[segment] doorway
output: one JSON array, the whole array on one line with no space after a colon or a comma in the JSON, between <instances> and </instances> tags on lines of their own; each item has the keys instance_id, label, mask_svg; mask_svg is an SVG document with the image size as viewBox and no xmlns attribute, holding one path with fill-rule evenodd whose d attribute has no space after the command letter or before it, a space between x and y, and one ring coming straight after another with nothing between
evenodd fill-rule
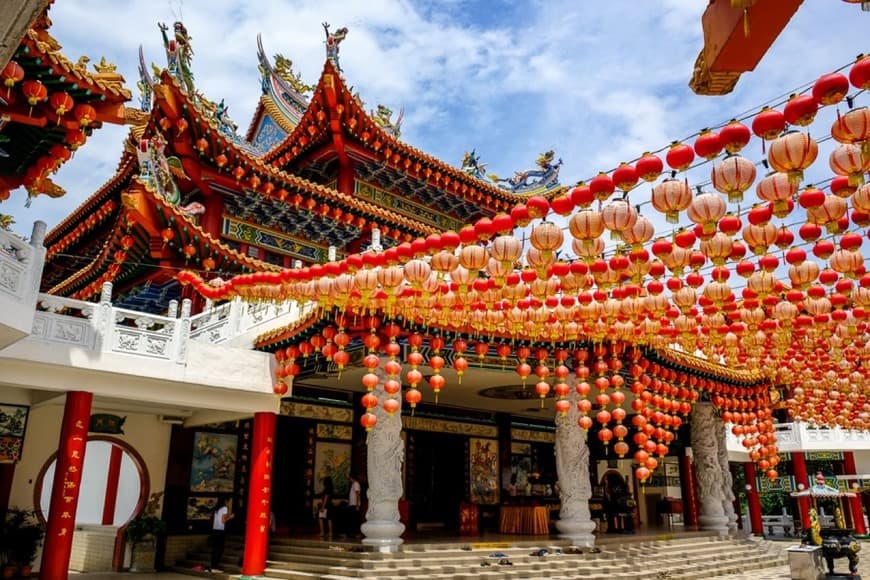
<instances>
[{"instance_id":1,"label":"doorway","mask_svg":"<svg viewBox=\"0 0 870 580\"><path fill-rule=\"evenodd\" d=\"M440 529L454 532L458 530L459 504L466 499L466 437L441 433L411 432L409 438L408 495L411 505L411 518L418 531Z\"/></svg>"}]
</instances>

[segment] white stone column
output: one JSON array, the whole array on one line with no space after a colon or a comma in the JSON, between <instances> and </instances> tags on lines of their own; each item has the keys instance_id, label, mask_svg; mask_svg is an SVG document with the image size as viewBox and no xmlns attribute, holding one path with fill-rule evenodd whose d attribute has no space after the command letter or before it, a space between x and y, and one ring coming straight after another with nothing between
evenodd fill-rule
<instances>
[{"instance_id":1,"label":"white stone column","mask_svg":"<svg viewBox=\"0 0 870 580\"><path fill-rule=\"evenodd\" d=\"M395 552L403 542L401 535L406 527L400 521L398 502L403 494L402 467L404 459L404 444L402 439L401 398L398 410L390 415L379 405L371 410L378 419L377 423L367 434L367 449L368 509L366 513L366 520L360 528L364 536L363 544L374 546L381 552ZM390 396L383 391L383 381L375 387L374 392L381 403Z\"/></svg>"},{"instance_id":2,"label":"white stone column","mask_svg":"<svg viewBox=\"0 0 870 580\"><path fill-rule=\"evenodd\" d=\"M691 443L698 484L700 512L699 521L701 529L713 531L726 536L728 532L728 519L723 508L725 497L723 491L722 475L718 452L718 440L722 434L716 431L717 427L716 415L712 405L708 403L696 403L691 414Z\"/></svg>"},{"instance_id":3,"label":"white stone column","mask_svg":"<svg viewBox=\"0 0 870 580\"><path fill-rule=\"evenodd\" d=\"M571 546L592 547L595 542L594 530L595 524L591 518L588 501L592 493L589 472L589 451L584 433L578 424L580 414L576 405L579 396L573 389L568 398L572 405L565 416L558 414L555 419L556 427L555 453L557 474L560 492L561 508L556 527L560 531L560 536L571 541Z\"/></svg>"},{"instance_id":4,"label":"white stone column","mask_svg":"<svg viewBox=\"0 0 870 580\"><path fill-rule=\"evenodd\" d=\"M717 456L722 477L723 509L725 515L728 519L728 525L729 533L735 534L738 530L738 516L734 508L735 496L733 492L733 480L730 469L728 457L727 444L725 429L725 424L716 413L714 421L716 425L717 441Z\"/></svg>"}]
</instances>

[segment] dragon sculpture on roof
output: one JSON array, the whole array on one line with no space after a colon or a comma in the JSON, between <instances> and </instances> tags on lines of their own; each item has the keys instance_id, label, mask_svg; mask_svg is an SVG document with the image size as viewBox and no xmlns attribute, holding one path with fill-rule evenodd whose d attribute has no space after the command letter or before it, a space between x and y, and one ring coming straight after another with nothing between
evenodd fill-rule
<instances>
[{"instance_id":1,"label":"dragon sculpture on roof","mask_svg":"<svg viewBox=\"0 0 870 580\"><path fill-rule=\"evenodd\" d=\"M324 21L322 24L326 35L326 47L327 59L333 63L333 64L339 72L343 72L339 63L339 45L346 37L349 30L345 27L338 28L335 32L330 32L330 24Z\"/></svg>"},{"instance_id":2,"label":"dragon sculpture on roof","mask_svg":"<svg viewBox=\"0 0 870 580\"><path fill-rule=\"evenodd\" d=\"M394 137L398 139L401 134L400 130L404 115L404 107L401 109L395 122L391 120L393 114L393 110L379 103L376 110L372 110L370 114L372 121L382 129L389 133Z\"/></svg>"},{"instance_id":3,"label":"dragon sculpture on roof","mask_svg":"<svg viewBox=\"0 0 870 580\"><path fill-rule=\"evenodd\" d=\"M550 189L558 185L558 176L562 163L562 159L555 160L555 154L553 150L544 151L536 160L536 168L513 172L514 176L507 178L501 178L494 174L485 174L486 163L482 162L474 149L464 155L460 169L467 174L478 179L486 180L491 182L500 188L515 194L529 194Z\"/></svg>"}]
</instances>

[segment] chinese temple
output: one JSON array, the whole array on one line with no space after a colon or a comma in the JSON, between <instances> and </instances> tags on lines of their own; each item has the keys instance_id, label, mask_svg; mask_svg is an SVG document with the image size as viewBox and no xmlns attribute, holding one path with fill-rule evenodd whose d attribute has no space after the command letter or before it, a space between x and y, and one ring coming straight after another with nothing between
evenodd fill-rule
<instances>
[{"instance_id":1,"label":"chinese temple","mask_svg":"<svg viewBox=\"0 0 870 580\"><path fill-rule=\"evenodd\" d=\"M350 31L323 23L326 57L317 83L306 84L283 54L270 58L257 38L262 95L244 135L221 100L213 100L195 87L192 43L183 22L161 26L166 66L149 66L140 50L138 104L105 58L92 72L62 56L42 13L2 74L0 193L24 186L29 195L62 194L49 176L103 121L130 125L115 175L45 236L38 311L93 320L95 332L116 328L118 344L94 343L105 352L157 355L176 331L215 348L193 358L180 349L176 363L205 377L163 387L184 390L186 414L160 413L162 450L139 464L160 463L166 480L143 485L131 517L159 508L169 537L161 547L165 563L206 536L213 507L228 496L241 514L236 531L244 534L241 573L260 576L265 569L271 512L281 532L315 535L319 497L330 480L338 496L347 496L353 476L367 487L361 546L386 554L399 551L408 532L549 534L550 525L568 546L591 549L598 534L679 523L725 537L736 532L741 513L734 490L744 483L750 521L739 524L761 534L761 488L790 492L808 487L811 458L798 449L784 456L778 438L785 423L855 433L870 430L870 402L866 388L870 283L862 241L870 220L870 115L866 106L870 57L859 56L784 101L709 128L567 187L558 180L563 161L551 150L508 179L490 174L474 149L455 167L400 140L403 114L381 104L372 109L347 84L339 56ZM57 452L53 480L46 474L54 448L3 476L14 500L32 494L47 523L42 577L65 577L73 546L66 520L74 517L82 452ZM83 384L65 401L60 438L82 446L89 433L122 433L123 419L101 409L156 408L160 394L120 393L93 402ZM219 374L241 350L256 351L269 376L249 376L250 390L223 388ZM866 461L840 448L828 457L847 486ZM857 533L865 533L861 494L850 494L848 520ZM123 567L123 542L114 538L112 566ZM244 331L237 328L242 307L255 319ZM162 494L162 508L145 501L152 490ZM104 509L102 523L124 525ZM222 386L220 407L208 400ZM808 506L795 500L802 521ZM121 375L120 366L95 370ZM72 512L53 509L66 500Z\"/></svg>"}]
</instances>

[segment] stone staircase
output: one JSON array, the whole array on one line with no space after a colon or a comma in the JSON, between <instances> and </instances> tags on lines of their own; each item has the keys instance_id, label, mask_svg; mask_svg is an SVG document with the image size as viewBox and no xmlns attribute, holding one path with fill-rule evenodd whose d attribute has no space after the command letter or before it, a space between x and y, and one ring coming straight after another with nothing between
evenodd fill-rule
<instances>
[{"instance_id":1,"label":"stone staircase","mask_svg":"<svg viewBox=\"0 0 870 580\"><path fill-rule=\"evenodd\" d=\"M419 543L403 545L399 552L391 554L378 553L353 542L333 542L281 538L270 543L265 578L291 580L325 579L330 580L370 579L375 580L470 580L479 578L556 579L582 578L592 580L691 580L758 571L787 564L784 552L775 544L757 538L735 537L722 538L708 534L695 533L683 535L602 537L597 546L598 553L585 548L582 554L567 553L567 542L544 538L538 541L504 541L481 543L467 542ZM185 561L178 562L174 570L186 574L228 578L240 574L241 538L228 538L221 574L207 574L195 571L195 566L206 567L209 557L207 552L190 553ZM543 556L531 555L542 547L549 552Z\"/></svg>"}]
</instances>

